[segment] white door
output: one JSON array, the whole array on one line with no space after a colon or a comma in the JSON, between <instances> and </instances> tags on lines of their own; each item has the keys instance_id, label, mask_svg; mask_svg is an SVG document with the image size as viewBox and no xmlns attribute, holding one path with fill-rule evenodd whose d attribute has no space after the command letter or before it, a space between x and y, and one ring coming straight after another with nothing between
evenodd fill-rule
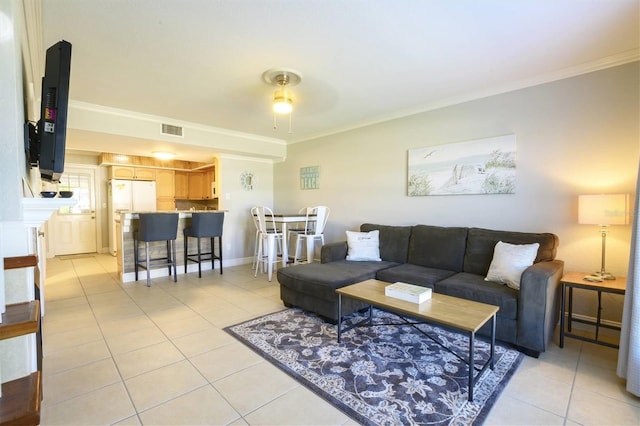
<instances>
[{"instance_id":1,"label":"white door","mask_svg":"<svg viewBox=\"0 0 640 426\"><path fill-rule=\"evenodd\" d=\"M68 166L60 179L59 190L68 190L73 191L73 198L78 201L74 206L60 208L54 218L55 228L54 232L55 250L55 255L62 255L86 253L93 253L97 251L97 242L94 186L95 174L93 169L73 168Z\"/></svg>"}]
</instances>

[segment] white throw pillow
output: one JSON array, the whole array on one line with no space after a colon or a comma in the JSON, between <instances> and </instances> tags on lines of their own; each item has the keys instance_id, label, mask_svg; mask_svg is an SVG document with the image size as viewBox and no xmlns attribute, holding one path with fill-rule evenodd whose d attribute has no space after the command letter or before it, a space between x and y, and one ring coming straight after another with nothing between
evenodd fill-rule
<instances>
[{"instance_id":1,"label":"white throw pillow","mask_svg":"<svg viewBox=\"0 0 640 426\"><path fill-rule=\"evenodd\" d=\"M355 261L381 261L379 247L379 231L377 230L367 232L358 232L346 231L348 248L346 260Z\"/></svg>"},{"instance_id":2,"label":"white throw pillow","mask_svg":"<svg viewBox=\"0 0 640 426\"><path fill-rule=\"evenodd\" d=\"M532 265L537 255L539 243L518 245L506 243L499 241L494 248L494 255L485 281L494 281L504 283L508 286L519 291L521 276L525 269Z\"/></svg>"}]
</instances>

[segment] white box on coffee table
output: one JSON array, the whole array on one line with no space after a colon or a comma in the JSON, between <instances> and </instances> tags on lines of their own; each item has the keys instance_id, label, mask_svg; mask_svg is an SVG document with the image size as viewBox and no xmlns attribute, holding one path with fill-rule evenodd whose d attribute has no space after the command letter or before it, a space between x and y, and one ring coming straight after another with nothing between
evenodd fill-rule
<instances>
[{"instance_id":1,"label":"white box on coffee table","mask_svg":"<svg viewBox=\"0 0 640 426\"><path fill-rule=\"evenodd\" d=\"M432 292L431 288L400 282L395 283L385 287L385 295L410 302L417 303L421 303L431 298Z\"/></svg>"}]
</instances>

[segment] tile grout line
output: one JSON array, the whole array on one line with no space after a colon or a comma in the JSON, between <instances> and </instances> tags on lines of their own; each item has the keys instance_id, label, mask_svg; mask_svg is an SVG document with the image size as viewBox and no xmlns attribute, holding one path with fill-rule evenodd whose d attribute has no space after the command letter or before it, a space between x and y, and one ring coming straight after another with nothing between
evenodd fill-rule
<instances>
[{"instance_id":1,"label":"tile grout line","mask_svg":"<svg viewBox=\"0 0 640 426\"><path fill-rule=\"evenodd\" d=\"M143 423L139 415L182 396L199 389L209 386L231 407L233 406L205 376L200 371L193 363L189 357L180 350L172 339L162 328L160 324L150 316L148 312L143 307L139 305L135 298L130 295L121 285L120 288L142 312L160 331L173 346L184 358L183 360L174 362L158 368L154 369L133 377L138 377L151 371L156 371L167 366L177 364L178 362L187 361L198 373L206 382L206 384L175 396L165 401L159 403L142 411L138 409L133 401L132 397L126 384L126 379L124 379L109 345L106 344L109 351L112 361L116 368L129 398L140 422ZM196 311L173 294L165 289L160 283L156 286L170 297L179 302L182 306L187 308L199 317L217 329L223 331L218 326L212 323ZM89 304L98 324L104 339L106 343L106 339L99 324L99 322L93 310L93 306L87 298ZM245 418L234 408L234 410L238 416L234 421ZM239 308L238 306L227 300L227 302L234 306ZM235 287L242 288L232 283L228 283Z\"/></svg>"},{"instance_id":2,"label":"tile grout line","mask_svg":"<svg viewBox=\"0 0 640 426\"><path fill-rule=\"evenodd\" d=\"M69 259L72 265L74 272L75 278L80 286L84 298L89 308L102 337L104 343L110 356L109 358L113 366L116 370L120 378L120 382L127 393L129 400L137 415L137 411L125 384L121 373L116 363L111 350L105 338L104 333L97 316L96 315L92 304L88 297L77 268L75 264L75 259ZM115 382L96 389L62 400L50 405L53 406L69 401L95 391L103 389L117 383ZM88 365L108 359L103 357L102 359L85 365ZM96 261L100 268L104 270L104 267ZM131 417L131 416L117 420L121 421ZM64 371L70 371L74 369L68 369Z\"/></svg>"},{"instance_id":3,"label":"tile grout line","mask_svg":"<svg viewBox=\"0 0 640 426\"><path fill-rule=\"evenodd\" d=\"M146 310L138 303L138 299L133 295L120 283L115 279L113 274L99 262L95 262L101 271L105 271L105 276L117 285L113 292L121 292L125 293L128 299L140 310L140 314L150 321L174 347L204 379L206 383L179 395L174 396L167 400L159 403L142 411L138 410L128 389L120 368L116 362L116 358L112 348L108 343L105 333L105 321L103 317L98 315L96 309L100 304L101 299L92 296L110 292L99 292L88 294L86 285L83 282L83 276L78 272L79 270L86 271L78 265L73 264L74 275L72 278L74 286L79 284L82 295L73 297L82 297L84 306L88 307L100 333L101 339L96 339L96 342L100 341L105 345L107 356L99 361L103 361L110 358L113 365L116 369L121 383L127 393L128 400L132 407L138 421L142 424L140 414L167 403L188 393L209 386L220 396L222 400L232 408L237 416L231 423L241 420L248 423L244 415L240 414L227 398L216 388L215 383L223 378L218 379L213 382L209 381L196 367L188 356L178 347L174 341L160 325L157 320L152 318ZM164 287L171 284L163 283L158 284L159 289L167 296L178 303L180 308L186 308L217 330L222 331L227 325L222 326L216 325L197 311L181 298L181 294L175 293ZM230 281L225 280L225 284L229 286L251 294L266 301L273 299L273 295L257 294L254 287L248 286L243 288L245 278L254 280L254 277L240 271L240 286L237 279ZM264 313L254 313L246 310L239 306L230 299L225 299L225 302L231 306L240 309L252 318L257 316L264 315ZM247 415L256 411L290 392L288 391L252 410ZM252 365L227 375L224 378L231 376L252 367ZM91 391L93 392L118 383L117 381L113 383ZM196 281L197 287L205 289L208 287ZM131 415L119 420L133 419L133 413ZM75 398L79 398L88 393L75 395ZM61 308L57 311L63 312L69 308ZM188 336L197 332L193 332L176 338ZM258 288L260 289L270 287L266 285ZM74 398L70 398L64 401L68 401ZM176 364L174 362L167 365ZM61 301L68 298L64 297ZM241 319L240 322L247 320Z\"/></svg>"}]
</instances>

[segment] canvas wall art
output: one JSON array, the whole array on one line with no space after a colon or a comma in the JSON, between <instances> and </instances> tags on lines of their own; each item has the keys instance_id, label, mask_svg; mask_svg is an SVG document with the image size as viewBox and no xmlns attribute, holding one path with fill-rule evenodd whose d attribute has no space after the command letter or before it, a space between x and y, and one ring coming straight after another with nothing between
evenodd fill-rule
<instances>
[{"instance_id":1,"label":"canvas wall art","mask_svg":"<svg viewBox=\"0 0 640 426\"><path fill-rule=\"evenodd\" d=\"M514 134L449 144L430 146L408 150L408 196L415 196L479 194L515 194L516 160L516 138Z\"/></svg>"},{"instance_id":2,"label":"canvas wall art","mask_svg":"<svg viewBox=\"0 0 640 426\"><path fill-rule=\"evenodd\" d=\"M302 190L319 189L319 182L320 166L311 166L309 167L304 167L300 169L300 187Z\"/></svg>"}]
</instances>

